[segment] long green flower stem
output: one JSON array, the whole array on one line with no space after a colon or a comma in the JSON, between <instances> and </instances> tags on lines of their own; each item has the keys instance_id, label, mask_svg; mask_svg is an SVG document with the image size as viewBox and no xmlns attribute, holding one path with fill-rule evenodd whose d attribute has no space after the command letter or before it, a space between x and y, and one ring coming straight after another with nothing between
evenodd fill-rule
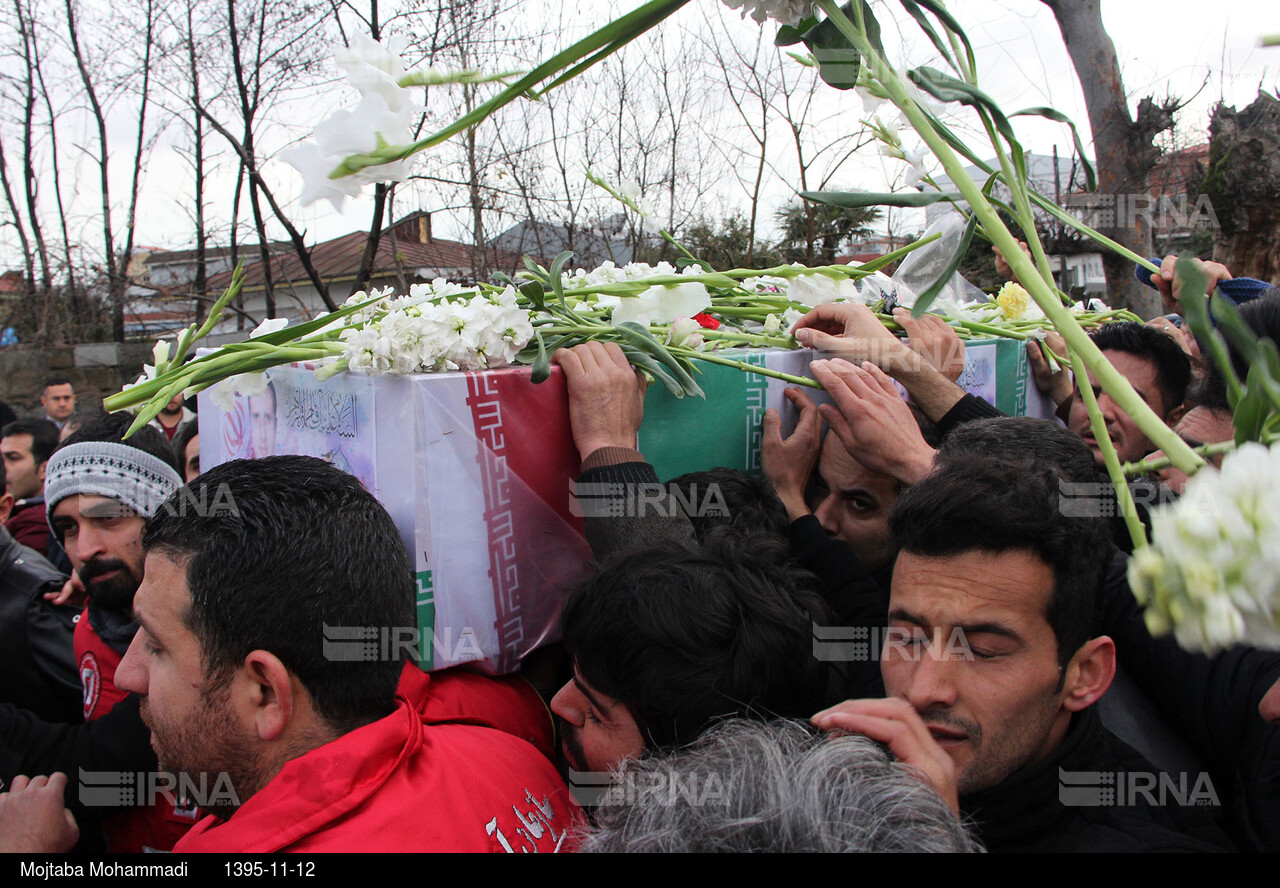
<instances>
[{"instance_id":1,"label":"long green flower stem","mask_svg":"<svg viewBox=\"0 0 1280 888\"><path fill-rule=\"evenodd\" d=\"M702 335L705 341L709 343L717 341L746 343L756 347L794 349L799 346L794 339L787 337L778 337L762 334L716 330L702 328L690 335ZM650 325L649 330L655 334L667 334L669 328L659 325Z\"/></svg>"},{"instance_id":2,"label":"long green flower stem","mask_svg":"<svg viewBox=\"0 0 1280 888\"><path fill-rule=\"evenodd\" d=\"M1122 464L1122 470L1128 476L1147 474L1171 466L1172 462L1166 457L1148 457L1142 460ZM1233 452L1239 446L1233 441L1225 441L1202 445L1192 448L1195 452L1206 459ZM1280 440L1280 435L1263 431L1260 435L1260 441L1265 444L1270 445Z\"/></svg>"},{"instance_id":3,"label":"long green flower stem","mask_svg":"<svg viewBox=\"0 0 1280 888\"><path fill-rule=\"evenodd\" d=\"M761 269L734 269L703 274L673 274L564 289L565 298L592 294L625 295L643 291L651 286L702 283L723 288L735 288L739 281L760 277L776 277L791 279L802 275L821 274L834 278L858 280L872 274L880 268L940 238L940 234L935 233L859 266L837 265L811 267L791 265L784 265ZM773 298L763 294L747 294L745 298ZM519 276L528 279L530 272L521 272Z\"/></svg>"},{"instance_id":4,"label":"long green flower stem","mask_svg":"<svg viewBox=\"0 0 1280 888\"><path fill-rule=\"evenodd\" d=\"M753 373L816 389L822 389L821 384L810 378L797 376L780 371L746 362L721 357L717 354L679 347L670 348L673 353L684 357L735 368L740 371Z\"/></svg>"},{"instance_id":5,"label":"long green flower stem","mask_svg":"<svg viewBox=\"0 0 1280 888\"><path fill-rule=\"evenodd\" d=\"M502 91L441 130L407 145L387 146L376 151L346 158L328 177L337 179L368 167L402 160L445 141L455 135L481 123L505 105L527 94L546 80L572 66L572 72L578 73L585 68L585 64L576 64L587 58L592 65L656 25L685 5L689 0L652 0L645 5L610 23L538 66ZM541 91L545 92L568 78L561 76Z\"/></svg>"},{"instance_id":6,"label":"long green flower stem","mask_svg":"<svg viewBox=\"0 0 1280 888\"><path fill-rule=\"evenodd\" d=\"M201 390L224 376L258 372L283 363L313 360L341 351L341 344L318 342L306 345L298 343L279 345L264 343L254 350L239 350L220 356L220 360L212 361L201 365L187 364L182 373L174 373L148 382L162 382L161 397L152 396L139 411L124 437L128 437L152 420L173 396L189 389ZM132 389L104 400L104 407L110 411L127 405L121 403ZM224 373L233 366L235 374ZM140 403L137 398L130 403Z\"/></svg>"},{"instance_id":7,"label":"long green flower stem","mask_svg":"<svg viewBox=\"0 0 1280 888\"><path fill-rule=\"evenodd\" d=\"M982 224L994 244L1000 248L1011 268L1072 351L1078 353L1083 364L1094 373L1100 385L1157 447L1165 452L1177 467L1191 474L1204 464L1203 460L1164 423L1139 396L1128 381L1105 358L1039 273L1034 263L1028 259L947 142L934 130L925 114L908 94L896 73L832 0L818 0L818 5L872 66L876 78L941 163Z\"/></svg>"},{"instance_id":8,"label":"long green flower stem","mask_svg":"<svg viewBox=\"0 0 1280 888\"><path fill-rule=\"evenodd\" d=\"M1137 510L1117 453L1111 440L1091 386L1081 384L1078 388L1088 411L1091 431L1103 455L1105 467L1114 487L1117 501L1135 552L1148 546L1145 529L1137 515ZM1073 351L1070 355L1073 370L1078 380L1087 378L1084 363L1080 355Z\"/></svg>"}]
</instances>

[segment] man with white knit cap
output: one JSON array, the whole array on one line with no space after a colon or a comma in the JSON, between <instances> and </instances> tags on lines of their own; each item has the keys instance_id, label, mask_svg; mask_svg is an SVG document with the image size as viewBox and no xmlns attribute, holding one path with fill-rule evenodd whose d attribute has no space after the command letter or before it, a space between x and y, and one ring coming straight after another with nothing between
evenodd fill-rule
<instances>
[{"instance_id":1,"label":"man with white knit cap","mask_svg":"<svg viewBox=\"0 0 1280 888\"><path fill-rule=\"evenodd\" d=\"M113 672L137 629L132 618L132 600L142 577L141 530L144 522L183 481L173 466L163 437L145 428L126 441L119 440L133 418L127 415L107 415L79 429L51 456L46 470L45 501L52 530L67 552L88 596L88 606L75 631L76 653L85 692L85 720L107 710L124 696L112 683Z\"/></svg>"},{"instance_id":2,"label":"man with white knit cap","mask_svg":"<svg viewBox=\"0 0 1280 888\"><path fill-rule=\"evenodd\" d=\"M74 632L75 655L84 691L84 717L87 722L103 716L128 695L114 684L115 671L138 629L132 614L133 600L143 576L141 534L144 523L183 482L172 461L171 447L161 434L145 426L126 441L120 440L134 418L127 414L109 414L84 424L51 456L46 470L45 498L50 527L67 552L89 599ZM193 824L196 812L160 802L155 806L134 809L103 821L110 851L167 850Z\"/></svg>"}]
</instances>

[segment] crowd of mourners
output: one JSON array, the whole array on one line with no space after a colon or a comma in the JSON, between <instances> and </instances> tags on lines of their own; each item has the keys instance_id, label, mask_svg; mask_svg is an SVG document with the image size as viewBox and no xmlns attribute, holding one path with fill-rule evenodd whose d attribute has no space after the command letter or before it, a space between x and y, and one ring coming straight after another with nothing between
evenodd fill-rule
<instances>
[{"instance_id":1,"label":"crowd of mourners","mask_svg":"<svg viewBox=\"0 0 1280 888\"><path fill-rule=\"evenodd\" d=\"M584 581L565 591L559 638L526 658L519 674L496 677L458 667L426 673L405 659L333 654L329 627L416 627L416 587L409 558L391 516L355 478L318 459L289 455L230 461L200 472L196 421L179 396L148 426L122 441L132 415L78 413L70 381L51 378L40 397L45 419L7 419L0 431L5 481L0 542L0 850L34 853L405 851L1280 851L1280 654L1240 646L1207 657L1150 634L1125 578L1131 543L1080 389L1091 389L1121 461L1148 458L1155 447L1094 379L1074 379L1033 344L1027 352L1037 387L1057 405L1057 419L1011 418L958 387L965 345L939 316L894 315L908 336L897 338L865 305L839 302L810 311L793 328L799 342L824 354L810 366L826 398L788 388L789 418L768 410L762 426L762 475L719 469L662 481L637 448L646 384L616 345L593 342L554 354L566 381L586 535L596 559ZM1154 412L1193 447L1233 438L1225 382L1183 323L1172 257L1152 279L1169 313L1148 323L1107 323L1090 336ZM1220 289L1256 334L1280 343L1280 291L1236 282ZM1182 493L1187 477L1168 467L1130 482L1141 513ZM1215 286L1233 281L1225 267L1203 264ZM693 509L711 489L722 509Z\"/></svg>"}]
</instances>

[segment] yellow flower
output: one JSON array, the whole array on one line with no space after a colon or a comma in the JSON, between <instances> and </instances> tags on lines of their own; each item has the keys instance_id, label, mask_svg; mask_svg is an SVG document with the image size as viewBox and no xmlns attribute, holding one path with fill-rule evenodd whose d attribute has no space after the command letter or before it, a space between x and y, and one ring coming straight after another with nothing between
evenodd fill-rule
<instances>
[{"instance_id":1,"label":"yellow flower","mask_svg":"<svg viewBox=\"0 0 1280 888\"><path fill-rule=\"evenodd\" d=\"M1015 320L1027 316L1029 307L1033 304L1029 294L1024 287L1015 282L1008 282L1001 288L996 297L996 301L1006 319Z\"/></svg>"}]
</instances>

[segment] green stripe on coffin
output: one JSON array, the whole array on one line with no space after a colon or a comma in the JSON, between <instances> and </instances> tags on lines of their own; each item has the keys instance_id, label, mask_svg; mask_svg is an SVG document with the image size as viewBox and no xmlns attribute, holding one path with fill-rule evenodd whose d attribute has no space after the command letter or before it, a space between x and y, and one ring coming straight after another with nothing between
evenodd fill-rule
<instances>
[{"instance_id":1,"label":"green stripe on coffin","mask_svg":"<svg viewBox=\"0 0 1280 888\"><path fill-rule=\"evenodd\" d=\"M703 371L696 379L706 394L706 400L694 398L677 399L661 386L651 384L645 398L645 418L638 437L640 450L655 468L659 478L668 479L690 472L722 467L759 471L760 427L766 407L775 405L769 395L780 398L786 383L726 366L697 362L694 366ZM807 350L766 349L721 352L726 356L790 373L803 374L812 356Z\"/></svg>"},{"instance_id":2,"label":"green stripe on coffin","mask_svg":"<svg viewBox=\"0 0 1280 888\"><path fill-rule=\"evenodd\" d=\"M694 362L702 372L696 379L706 393L706 400L694 398L677 399L661 385L650 385L645 400L645 418L639 434L639 448L664 481L689 472L725 467L756 472L760 470L760 426L766 408L773 407L782 414L784 436L790 433L795 421L795 411L783 395L788 383L720 365ZM966 391L986 400L1008 415L1052 417L1054 406L1035 389L1022 340L1003 338L967 341L965 370L957 382ZM799 376L808 376L808 363L822 354L806 350L764 349L720 352L725 356ZM805 389L817 401L829 400L823 391Z\"/></svg>"}]
</instances>

